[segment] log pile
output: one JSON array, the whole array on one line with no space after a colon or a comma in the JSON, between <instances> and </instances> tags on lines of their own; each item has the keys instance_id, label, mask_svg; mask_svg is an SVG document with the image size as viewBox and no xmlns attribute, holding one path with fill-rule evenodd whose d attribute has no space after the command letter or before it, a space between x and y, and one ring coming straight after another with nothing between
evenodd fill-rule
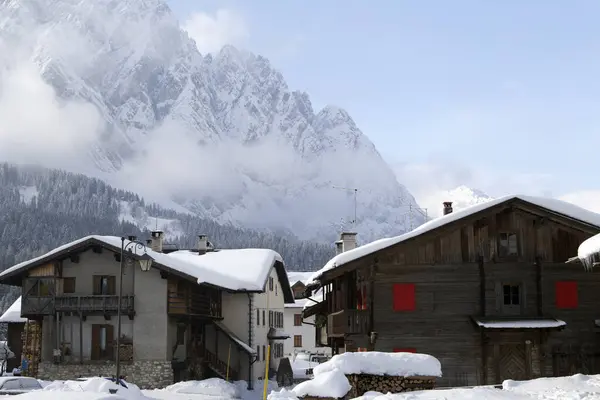
<instances>
[{"instance_id":1,"label":"log pile","mask_svg":"<svg viewBox=\"0 0 600 400\"><path fill-rule=\"evenodd\" d=\"M419 390L426 390L435 388L435 377L406 377L398 376L355 374L357 375L346 375L349 382L352 387L347 397L352 398L359 397L370 391L374 391L382 393L396 393Z\"/></svg>"}]
</instances>

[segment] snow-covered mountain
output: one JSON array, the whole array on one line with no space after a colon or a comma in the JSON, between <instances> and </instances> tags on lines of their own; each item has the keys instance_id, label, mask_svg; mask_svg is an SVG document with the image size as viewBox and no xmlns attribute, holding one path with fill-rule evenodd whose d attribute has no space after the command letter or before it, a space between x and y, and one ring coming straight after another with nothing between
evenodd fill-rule
<instances>
[{"instance_id":1,"label":"snow-covered mountain","mask_svg":"<svg viewBox=\"0 0 600 400\"><path fill-rule=\"evenodd\" d=\"M464 185L462 185L450 190L444 190L431 193L424 197L418 199L422 207L427 208L428 216L433 218L441 216L443 212L443 208L442 203L446 201L452 202L453 210L458 210L477 204L486 202L493 199L481 190L470 188Z\"/></svg>"},{"instance_id":2,"label":"snow-covered mountain","mask_svg":"<svg viewBox=\"0 0 600 400\"><path fill-rule=\"evenodd\" d=\"M332 239L342 228L358 230L361 241L408 230L410 205L417 207L414 198L396 178L377 150L344 110L330 105L315 112L307 94L289 89L282 75L263 57L228 46L215 55L202 55L162 0L6 0L0 3L0 60L4 69L0 115L6 117L0 125L5 158L24 147L15 147L11 153L9 144L45 146L35 153L37 161L46 162L57 139L68 137L55 160L66 163L62 167L101 177L118 186L134 190L153 200L174 200L196 214L249 227L290 230L302 238ZM23 76L31 62L57 96L43 103L44 98L27 86L33 94L31 99L23 99L27 90L16 90L14 75ZM12 114L5 110L8 96L18 91L21 104L35 104L28 121L8 124ZM421 215L412 215L412 225L422 222ZM73 144L73 152L65 155L63 150Z\"/></svg>"}]
</instances>

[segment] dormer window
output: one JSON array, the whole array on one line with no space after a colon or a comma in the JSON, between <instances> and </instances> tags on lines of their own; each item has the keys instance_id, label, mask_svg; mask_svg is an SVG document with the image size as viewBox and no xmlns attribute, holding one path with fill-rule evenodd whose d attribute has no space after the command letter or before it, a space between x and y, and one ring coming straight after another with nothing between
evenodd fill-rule
<instances>
[{"instance_id":1,"label":"dormer window","mask_svg":"<svg viewBox=\"0 0 600 400\"><path fill-rule=\"evenodd\" d=\"M500 232L498 238L498 257L515 257L519 255L518 247L518 237L516 233Z\"/></svg>"}]
</instances>

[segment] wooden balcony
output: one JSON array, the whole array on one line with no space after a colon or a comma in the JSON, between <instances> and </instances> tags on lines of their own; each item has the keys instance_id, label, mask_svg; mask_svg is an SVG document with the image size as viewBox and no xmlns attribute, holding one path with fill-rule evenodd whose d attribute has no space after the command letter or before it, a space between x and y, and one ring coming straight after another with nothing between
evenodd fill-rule
<instances>
[{"instance_id":1,"label":"wooden balcony","mask_svg":"<svg viewBox=\"0 0 600 400\"><path fill-rule=\"evenodd\" d=\"M342 337L346 335L361 334L367 334L368 332L369 317L368 310L362 310L346 309L328 315L327 324L327 333L329 337Z\"/></svg>"},{"instance_id":2,"label":"wooden balcony","mask_svg":"<svg viewBox=\"0 0 600 400\"><path fill-rule=\"evenodd\" d=\"M188 316L204 318L218 319L222 318L221 297L221 293L216 289L207 288L197 289L195 291L189 290L182 292L169 288L168 293L168 313L173 316Z\"/></svg>"},{"instance_id":3,"label":"wooden balcony","mask_svg":"<svg viewBox=\"0 0 600 400\"><path fill-rule=\"evenodd\" d=\"M65 296L56 297L54 309L58 312L69 312L87 314L112 315L116 315L118 311L119 296L113 295L95 295L83 296L71 295ZM124 315L133 315L135 311L133 295L123 295L121 298L121 313Z\"/></svg>"}]
</instances>

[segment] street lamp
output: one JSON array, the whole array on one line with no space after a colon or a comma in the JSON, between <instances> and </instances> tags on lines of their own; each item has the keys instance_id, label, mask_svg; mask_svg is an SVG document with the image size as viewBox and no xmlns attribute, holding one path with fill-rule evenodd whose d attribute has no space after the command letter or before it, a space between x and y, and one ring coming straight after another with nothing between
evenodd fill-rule
<instances>
[{"instance_id":1,"label":"street lamp","mask_svg":"<svg viewBox=\"0 0 600 400\"><path fill-rule=\"evenodd\" d=\"M125 237L121 237L120 269L119 276L119 289L118 300L117 321L116 360L116 384L119 384L120 380L120 351L121 329L121 312L122 294L123 286L122 282L123 274L123 268L125 256L125 251L129 257L138 259L139 264L142 271L149 271L154 260L151 256L147 254L147 248L145 244L136 240L135 236L128 237L129 243L125 244ZM138 249L145 252L140 256L136 255ZM134 254L132 249L136 250Z\"/></svg>"}]
</instances>

